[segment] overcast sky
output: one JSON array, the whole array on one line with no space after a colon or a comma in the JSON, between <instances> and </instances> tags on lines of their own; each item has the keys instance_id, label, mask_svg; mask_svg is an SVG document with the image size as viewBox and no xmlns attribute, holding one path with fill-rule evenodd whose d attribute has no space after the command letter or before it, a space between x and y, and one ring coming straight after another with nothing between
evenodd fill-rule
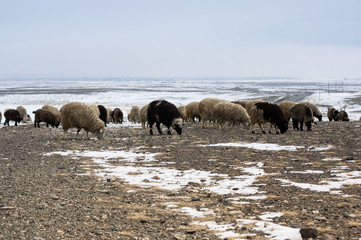
<instances>
[{"instance_id":1,"label":"overcast sky","mask_svg":"<svg viewBox=\"0 0 361 240\"><path fill-rule=\"evenodd\" d=\"M226 77L268 76L329 78L361 77L361 1L357 0L283 0L216 0L173 0L63 0L59 1L39 0L0 0L0 76L21 76L132 77Z\"/></svg>"}]
</instances>

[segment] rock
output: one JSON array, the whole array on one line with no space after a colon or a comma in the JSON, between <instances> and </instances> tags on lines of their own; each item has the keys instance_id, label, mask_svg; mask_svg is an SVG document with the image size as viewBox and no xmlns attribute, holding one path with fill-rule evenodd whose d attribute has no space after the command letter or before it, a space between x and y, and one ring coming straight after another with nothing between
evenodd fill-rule
<instances>
[{"instance_id":1,"label":"rock","mask_svg":"<svg viewBox=\"0 0 361 240\"><path fill-rule=\"evenodd\" d=\"M198 197L192 197L192 201L200 201L200 198Z\"/></svg>"},{"instance_id":2,"label":"rock","mask_svg":"<svg viewBox=\"0 0 361 240\"><path fill-rule=\"evenodd\" d=\"M317 238L318 234L318 233L317 229L313 228L301 228L300 231L301 236L303 240L306 240L310 238L315 239Z\"/></svg>"}]
</instances>

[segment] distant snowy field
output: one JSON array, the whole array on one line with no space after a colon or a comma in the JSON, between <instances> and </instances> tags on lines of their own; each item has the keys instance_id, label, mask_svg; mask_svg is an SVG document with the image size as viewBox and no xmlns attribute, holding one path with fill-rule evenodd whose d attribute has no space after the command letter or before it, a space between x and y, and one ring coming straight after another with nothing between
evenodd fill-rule
<instances>
[{"instance_id":1,"label":"distant snowy field","mask_svg":"<svg viewBox=\"0 0 361 240\"><path fill-rule=\"evenodd\" d=\"M268 101L277 103L284 100L298 101L303 100L309 101L318 105L326 121L327 107L332 106L338 109L345 109L349 114L350 120L358 120L361 115L361 105L358 101L350 102L350 100L361 96L361 80L325 80L321 81L297 79L269 79L243 79L239 80L223 79L30 79L26 80L16 79L0 79L0 110L2 114L6 108L14 108L22 104L30 114L45 104L49 104L59 108L68 102L77 101L92 104L100 104L110 108L119 107L126 114L135 105L142 106L154 100L164 99L173 103L177 106L186 104L193 101L199 101L206 97L215 97L230 100L264 99Z\"/></svg>"}]
</instances>

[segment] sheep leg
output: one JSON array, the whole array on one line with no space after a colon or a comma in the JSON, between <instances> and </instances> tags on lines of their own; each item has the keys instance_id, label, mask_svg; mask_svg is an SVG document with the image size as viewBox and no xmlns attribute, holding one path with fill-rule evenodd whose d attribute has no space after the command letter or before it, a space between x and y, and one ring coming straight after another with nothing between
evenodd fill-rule
<instances>
[{"instance_id":1,"label":"sheep leg","mask_svg":"<svg viewBox=\"0 0 361 240\"><path fill-rule=\"evenodd\" d=\"M15 126L17 126L17 121L15 121Z\"/></svg>"},{"instance_id":2,"label":"sheep leg","mask_svg":"<svg viewBox=\"0 0 361 240\"><path fill-rule=\"evenodd\" d=\"M47 129L49 126L49 124L47 122L46 125Z\"/></svg>"},{"instance_id":3,"label":"sheep leg","mask_svg":"<svg viewBox=\"0 0 361 240\"><path fill-rule=\"evenodd\" d=\"M35 120L34 122L34 126L36 129L37 125L37 122Z\"/></svg>"},{"instance_id":4,"label":"sheep leg","mask_svg":"<svg viewBox=\"0 0 361 240\"><path fill-rule=\"evenodd\" d=\"M294 119L292 119L293 127L294 130L299 130L298 127L298 122Z\"/></svg>"},{"instance_id":5,"label":"sheep leg","mask_svg":"<svg viewBox=\"0 0 361 240\"><path fill-rule=\"evenodd\" d=\"M150 134L151 135L153 135L153 129L152 129L154 122L149 122Z\"/></svg>"},{"instance_id":6,"label":"sheep leg","mask_svg":"<svg viewBox=\"0 0 361 240\"><path fill-rule=\"evenodd\" d=\"M300 122L300 131L303 131L303 122Z\"/></svg>"},{"instance_id":7,"label":"sheep leg","mask_svg":"<svg viewBox=\"0 0 361 240\"><path fill-rule=\"evenodd\" d=\"M262 125L262 123L258 123L259 126L262 131L263 134L267 134L266 133L263 128Z\"/></svg>"},{"instance_id":8,"label":"sheep leg","mask_svg":"<svg viewBox=\"0 0 361 240\"><path fill-rule=\"evenodd\" d=\"M156 122L156 126L158 130L159 134L163 134L160 127L160 123L158 122Z\"/></svg>"}]
</instances>

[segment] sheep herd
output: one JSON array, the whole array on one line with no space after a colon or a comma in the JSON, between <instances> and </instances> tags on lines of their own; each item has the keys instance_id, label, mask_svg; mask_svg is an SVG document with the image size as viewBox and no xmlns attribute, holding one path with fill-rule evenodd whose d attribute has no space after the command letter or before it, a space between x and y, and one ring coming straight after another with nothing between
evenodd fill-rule
<instances>
[{"instance_id":1,"label":"sheep herd","mask_svg":"<svg viewBox=\"0 0 361 240\"><path fill-rule=\"evenodd\" d=\"M266 133L262 125L265 123L270 123L269 134L274 127L276 133L285 133L288 129L289 121L292 119L293 129L303 131L303 123L310 132L312 128L312 123L316 123L313 118L316 118L322 122L322 115L317 106L308 102L299 102L283 101L279 105L260 100L242 101L228 101L223 99L213 98L206 98L198 102L191 102L184 106L177 107L173 104L164 100L156 100L140 108L139 106L133 106L128 115L128 121L134 123L141 123L142 129L149 127L150 134L153 135L153 125L155 124L159 134L162 134L161 124L168 128L167 134L171 134L171 129L174 129L180 136L182 133L182 128L185 123L192 123L201 122L203 128L210 128L214 123L219 130L224 130L226 125L233 127L242 125L255 134L254 125L257 124L262 132ZM77 137L82 128L85 130L88 138L88 132L95 134L99 140L101 139L107 123L111 122L123 124L123 113L121 109L117 108L114 109L106 108L102 105L93 105L77 102L70 102L61 107L60 111L55 107L49 105L45 105L40 109L34 111L34 127L40 127L39 122L45 122L47 126L58 127L61 123L65 139L70 128L77 128ZM4 114L5 121L4 125L9 125L9 121L14 121L16 127L19 122L31 122L31 118L24 107L20 106L15 109L5 109ZM347 114L343 109L339 111L332 107L329 107L327 115L329 121L349 121ZM0 111L0 123L3 116Z\"/></svg>"}]
</instances>

